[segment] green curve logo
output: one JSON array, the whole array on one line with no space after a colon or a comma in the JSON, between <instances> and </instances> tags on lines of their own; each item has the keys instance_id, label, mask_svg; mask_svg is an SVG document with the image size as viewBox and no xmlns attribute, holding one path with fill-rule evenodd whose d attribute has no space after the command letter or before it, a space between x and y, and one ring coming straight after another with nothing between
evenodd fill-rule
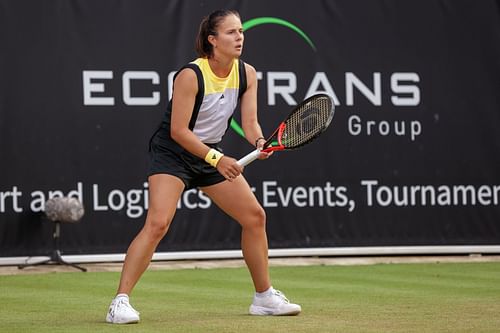
<instances>
[{"instance_id":1,"label":"green curve logo","mask_svg":"<svg viewBox=\"0 0 500 333\"><path fill-rule=\"evenodd\" d=\"M252 28L260 25L269 24L273 24L282 26L288 28L296 33L316 52L316 47L310 38L300 28L293 24L285 20L279 18L271 17L259 17L257 18L251 19L243 23L242 27L245 32ZM244 137L244 132L239 123L232 118L230 125L233 130L241 136Z\"/></svg>"},{"instance_id":2,"label":"green curve logo","mask_svg":"<svg viewBox=\"0 0 500 333\"><path fill-rule=\"evenodd\" d=\"M295 25L285 20L273 17L261 17L255 18L250 20L243 23L243 27L244 31L246 31L256 26L267 24L274 24L286 27L292 30L301 36L309 45L316 52L316 47L310 38L299 28Z\"/></svg>"}]
</instances>

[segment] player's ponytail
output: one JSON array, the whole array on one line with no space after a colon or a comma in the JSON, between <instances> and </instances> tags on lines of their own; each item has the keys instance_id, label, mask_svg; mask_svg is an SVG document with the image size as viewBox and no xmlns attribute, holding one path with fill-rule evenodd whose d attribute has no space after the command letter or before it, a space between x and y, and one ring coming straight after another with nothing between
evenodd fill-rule
<instances>
[{"instance_id":1,"label":"player's ponytail","mask_svg":"<svg viewBox=\"0 0 500 333\"><path fill-rule=\"evenodd\" d=\"M238 12L234 10L216 10L209 15L204 17L201 22L199 27L199 31L196 40L195 45L195 49L199 57L204 58L210 58L213 54L213 48L212 44L208 41L208 37L211 35L217 36L217 28L220 23L226 16L230 15L234 15L240 18L240 16Z\"/></svg>"}]
</instances>

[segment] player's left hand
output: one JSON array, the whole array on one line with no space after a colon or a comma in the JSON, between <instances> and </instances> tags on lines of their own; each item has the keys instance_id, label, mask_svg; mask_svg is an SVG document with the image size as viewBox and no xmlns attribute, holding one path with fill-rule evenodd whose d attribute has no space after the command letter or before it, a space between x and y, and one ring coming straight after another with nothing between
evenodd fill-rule
<instances>
[{"instance_id":1,"label":"player's left hand","mask_svg":"<svg viewBox=\"0 0 500 333\"><path fill-rule=\"evenodd\" d=\"M260 152L260 154L258 158L259 160L263 160L268 158L273 154L272 150L271 152Z\"/></svg>"},{"instance_id":2,"label":"player's left hand","mask_svg":"<svg viewBox=\"0 0 500 333\"><path fill-rule=\"evenodd\" d=\"M258 159L263 160L268 158L273 154L272 150L271 152L261 152L258 158ZM257 141L257 143L256 148L261 150L263 147L266 141L265 139L261 139Z\"/></svg>"}]
</instances>

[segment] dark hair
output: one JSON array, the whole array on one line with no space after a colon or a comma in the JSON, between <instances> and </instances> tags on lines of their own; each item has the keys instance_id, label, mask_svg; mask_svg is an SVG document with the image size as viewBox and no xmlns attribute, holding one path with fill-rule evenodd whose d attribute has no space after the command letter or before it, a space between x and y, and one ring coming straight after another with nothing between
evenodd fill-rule
<instances>
[{"instance_id":1,"label":"dark hair","mask_svg":"<svg viewBox=\"0 0 500 333\"><path fill-rule=\"evenodd\" d=\"M200 24L199 30L195 45L195 49L199 57L206 58L210 58L213 54L213 46L209 43L208 38L209 35L217 35L217 28L220 23L225 17L230 15L234 15L240 18L239 13L235 10L217 10L208 15L204 17Z\"/></svg>"}]
</instances>

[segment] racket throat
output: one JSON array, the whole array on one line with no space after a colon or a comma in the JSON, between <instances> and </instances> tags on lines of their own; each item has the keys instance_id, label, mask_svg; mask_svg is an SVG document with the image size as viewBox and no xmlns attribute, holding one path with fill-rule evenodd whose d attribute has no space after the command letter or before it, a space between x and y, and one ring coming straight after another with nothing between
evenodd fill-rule
<instances>
[{"instance_id":1,"label":"racket throat","mask_svg":"<svg viewBox=\"0 0 500 333\"><path fill-rule=\"evenodd\" d=\"M268 140L264 146L263 152L267 152L284 150L286 148L285 147L282 142L282 138L284 131L286 127L286 125L283 121L279 126L274 132Z\"/></svg>"}]
</instances>

